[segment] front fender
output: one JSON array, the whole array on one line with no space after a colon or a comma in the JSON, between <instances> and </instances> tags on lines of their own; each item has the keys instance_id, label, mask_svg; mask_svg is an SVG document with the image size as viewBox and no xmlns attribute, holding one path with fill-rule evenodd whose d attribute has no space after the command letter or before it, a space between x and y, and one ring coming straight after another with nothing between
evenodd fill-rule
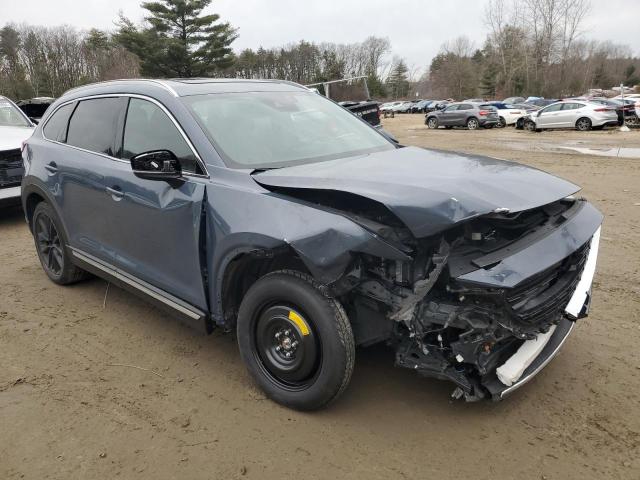
<instances>
[{"instance_id":1,"label":"front fender","mask_svg":"<svg viewBox=\"0 0 640 480\"><path fill-rule=\"evenodd\" d=\"M287 246L294 250L316 280L323 284L329 284L339 279L351 261L353 253L359 252L396 260L409 260L408 256L373 233L360 226L342 215L316 208L282 195L264 190L246 190L211 183L207 188L206 222L207 226L207 266L209 273L209 292L213 317L218 321L223 319L222 299L222 282L226 268L232 260L241 254Z\"/></svg>"}]
</instances>

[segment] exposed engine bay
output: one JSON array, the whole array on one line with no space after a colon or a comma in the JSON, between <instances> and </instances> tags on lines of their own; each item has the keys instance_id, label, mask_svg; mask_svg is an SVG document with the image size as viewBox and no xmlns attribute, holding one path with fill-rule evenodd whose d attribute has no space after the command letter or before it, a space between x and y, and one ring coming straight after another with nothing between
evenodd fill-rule
<instances>
[{"instance_id":1,"label":"exposed engine bay","mask_svg":"<svg viewBox=\"0 0 640 480\"><path fill-rule=\"evenodd\" d=\"M353 212L354 219L398 246L412 257L412 261L391 261L367 255L359 255L351 270L332 286L348 312L359 345L367 345L384 341L396 347L396 365L415 370L422 375L449 380L456 384L455 396L471 401L493 396L487 386L496 381L496 369L518 350L524 343L550 331L566 316L564 310L579 280L589 253L589 242L584 243L569 255L509 288L466 280L464 275L480 270L490 271L504 259L524 250L558 229L581 211L587 202L568 198L541 207L512 214L500 211L479 217L432 237L417 239L405 228L380 212Z\"/></svg>"}]
</instances>

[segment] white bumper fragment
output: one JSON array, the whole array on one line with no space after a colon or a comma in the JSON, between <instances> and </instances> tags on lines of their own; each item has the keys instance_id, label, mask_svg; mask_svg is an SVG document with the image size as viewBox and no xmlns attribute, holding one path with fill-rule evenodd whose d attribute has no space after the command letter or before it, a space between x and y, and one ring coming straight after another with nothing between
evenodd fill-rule
<instances>
[{"instance_id":1,"label":"white bumper fragment","mask_svg":"<svg viewBox=\"0 0 640 480\"><path fill-rule=\"evenodd\" d=\"M575 319L578 317L586 301L591 288L596 266L600 237L601 227L599 227L593 236L591 242L588 257L585 266L578 284L565 310L568 315Z\"/></svg>"},{"instance_id":2,"label":"white bumper fragment","mask_svg":"<svg viewBox=\"0 0 640 480\"><path fill-rule=\"evenodd\" d=\"M17 186L15 187L4 188L0 189L0 200L1 200L12 198L19 198L21 195L21 186Z\"/></svg>"},{"instance_id":3,"label":"white bumper fragment","mask_svg":"<svg viewBox=\"0 0 640 480\"><path fill-rule=\"evenodd\" d=\"M506 386L510 386L519 380L524 372L540 353L546 345L551 337L556 327L554 324L547 333L539 334L535 339L525 341L513 355L501 366L497 368L496 373L499 380Z\"/></svg>"},{"instance_id":4,"label":"white bumper fragment","mask_svg":"<svg viewBox=\"0 0 640 480\"><path fill-rule=\"evenodd\" d=\"M525 341L514 354L504 364L497 368L496 374L501 383L510 387L520 380L524 372L538 356L549 341L556 327L554 324L547 333L539 334L535 339ZM591 240L589 252L581 277L571 298L565 309L565 313L571 318L577 319L586 301L590 291L595 271L599 245L601 227L598 227Z\"/></svg>"}]
</instances>

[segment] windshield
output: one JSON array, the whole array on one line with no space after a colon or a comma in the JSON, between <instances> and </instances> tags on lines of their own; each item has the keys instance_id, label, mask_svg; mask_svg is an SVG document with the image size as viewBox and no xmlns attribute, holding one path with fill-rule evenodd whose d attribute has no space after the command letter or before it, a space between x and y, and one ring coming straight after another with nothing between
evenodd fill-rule
<instances>
[{"instance_id":1,"label":"windshield","mask_svg":"<svg viewBox=\"0 0 640 480\"><path fill-rule=\"evenodd\" d=\"M309 92L250 92L191 96L183 98L229 166L236 168L272 168L334 159L396 148L380 134L349 112L318 94Z\"/></svg>"},{"instance_id":2,"label":"windshield","mask_svg":"<svg viewBox=\"0 0 640 480\"><path fill-rule=\"evenodd\" d=\"M0 98L0 126L28 127L31 126L23 114L10 102L4 98Z\"/></svg>"}]
</instances>

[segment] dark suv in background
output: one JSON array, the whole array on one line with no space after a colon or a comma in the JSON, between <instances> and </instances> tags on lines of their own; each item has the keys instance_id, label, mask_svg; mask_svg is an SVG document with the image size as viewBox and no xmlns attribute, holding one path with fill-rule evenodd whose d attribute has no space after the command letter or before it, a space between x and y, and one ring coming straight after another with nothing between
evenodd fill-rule
<instances>
[{"instance_id":1,"label":"dark suv in background","mask_svg":"<svg viewBox=\"0 0 640 480\"><path fill-rule=\"evenodd\" d=\"M480 127L491 128L499 124L500 120L499 116L495 107L489 104L466 102L460 102L458 103L451 103L441 110L437 110L427 113L425 117L425 124L430 128L434 129L443 126L447 128L460 127L465 127L470 130L474 130Z\"/></svg>"},{"instance_id":2,"label":"dark suv in background","mask_svg":"<svg viewBox=\"0 0 640 480\"><path fill-rule=\"evenodd\" d=\"M354 367L355 347L387 342L395 351L396 365L455 383L455 396L471 400L504 397L533 377L554 356L579 318L587 315L602 215L585 200L572 197L579 186L524 165L489 158L399 146L334 102L290 82L194 79L165 81L131 80L89 85L68 92L52 105L24 148L23 206L43 270L53 282L64 285L79 281L90 272L142 296L204 332L235 329L241 356L252 376L270 398L293 408L312 409L327 405L345 390Z\"/></svg>"}]
</instances>

